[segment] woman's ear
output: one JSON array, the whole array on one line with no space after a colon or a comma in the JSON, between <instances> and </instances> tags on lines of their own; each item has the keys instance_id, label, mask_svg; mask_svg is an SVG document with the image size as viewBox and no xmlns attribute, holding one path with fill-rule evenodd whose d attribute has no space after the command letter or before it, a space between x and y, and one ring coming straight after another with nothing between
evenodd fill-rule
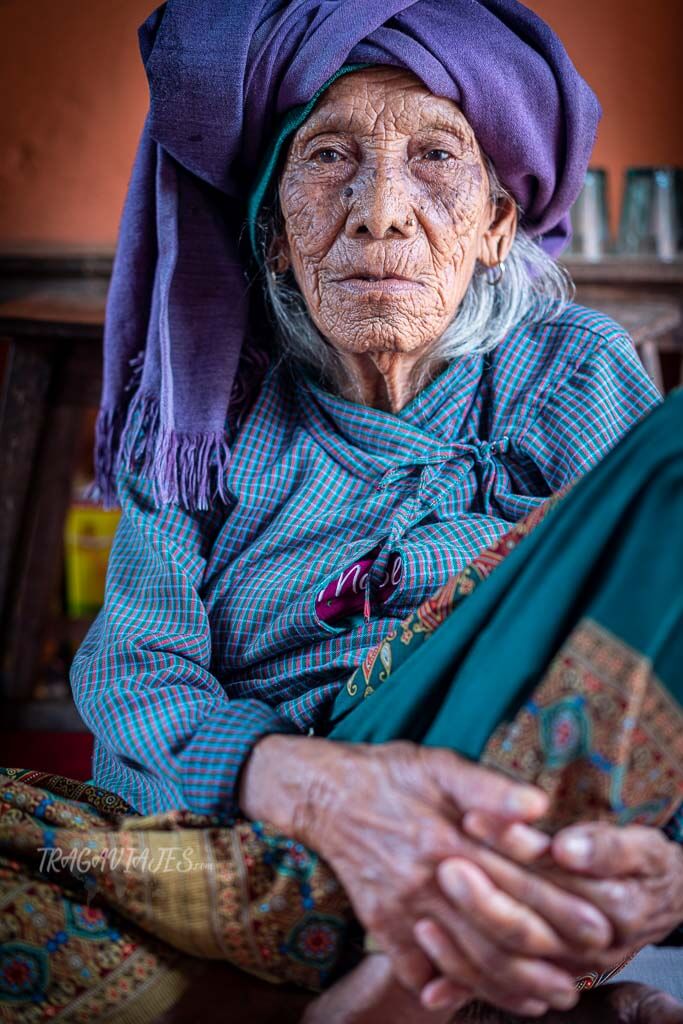
<instances>
[{"instance_id":1,"label":"woman's ear","mask_svg":"<svg viewBox=\"0 0 683 1024\"><path fill-rule=\"evenodd\" d=\"M487 267L495 267L505 260L511 248L517 229L517 206L514 200L508 196L501 196L496 203L490 203L491 217L489 225L480 238L479 249L477 257L480 262Z\"/></svg>"},{"instance_id":2,"label":"woman's ear","mask_svg":"<svg viewBox=\"0 0 683 1024\"><path fill-rule=\"evenodd\" d=\"M268 248L267 255L269 269L274 273L279 274L285 273L290 266L289 247L285 233L280 233L273 236Z\"/></svg>"}]
</instances>

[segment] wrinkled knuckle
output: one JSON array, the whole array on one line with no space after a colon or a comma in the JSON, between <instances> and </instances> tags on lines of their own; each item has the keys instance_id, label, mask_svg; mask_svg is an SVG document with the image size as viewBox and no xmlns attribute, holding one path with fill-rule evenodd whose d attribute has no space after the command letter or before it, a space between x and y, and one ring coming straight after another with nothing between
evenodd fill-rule
<instances>
[{"instance_id":1,"label":"wrinkled knuckle","mask_svg":"<svg viewBox=\"0 0 683 1024\"><path fill-rule=\"evenodd\" d=\"M626 895L618 904L614 911L614 920L619 936L625 940L637 934L642 928L644 916L644 910L641 899L639 899L637 893L624 886Z\"/></svg>"},{"instance_id":2,"label":"wrinkled knuckle","mask_svg":"<svg viewBox=\"0 0 683 1024\"><path fill-rule=\"evenodd\" d=\"M499 972L500 975L507 976L511 970L511 959L498 949L487 944L479 950L477 961L479 966L485 974L495 976L494 972Z\"/></svg>"},{"instance_id":3,"label":"wrinkled knuckle","mask_svg":"<svg viewBox=\"0 0 683 1024\"><path fill-rule=\"evenodd\" d=\"M451 773L458 764L459 759L457 755L452 751L440 748L432 748L425 747L419 748L421 757L425 765L432 771L440 775Z\"/></svg>"},{"instance_id":4,"label":"wrinkled knuckle","mask_svg":"<svg viewBox=\"0 0 683 1024\"><path fill-rule=\"evenodd\" d=\"M614 865L624 861L625 852L618 840L614 839L607 840L596 840L593 853L591 855L590 868L595 877L608 877L613 873Z\"/></svg>"},{"instance_id":5,"label":"wrinkled knuckle","mask_svg":"<svg viewBox=\"0 0 683 1024\"><path fill-rule=\"evenodd\" d=\"M511 965L507 970L493 976L495 983L496 1002L512 1012L517 1012L513 1007L521 1000L525 999L529 994L529 988L523 979L519 978L516 967Z\"/></svg>"},{"instance_id":6,"label":"wrinkled knuckle","mask_svg":"<svg viewBox=\"0 0 683 1024\"><path fill-rule=\"evenodd\" d=\"M647 828L643 827L641 842L641 860L647 865L653 866L660 870L665 870L670 862L671 847L676 845L669 840L659 829Z\"/></svg>"},{"instance_id":7,"label":"wrinkled knuckle","mask_svg":"<svg viewBox=\"0 0 683 1024\"><path fill-rule=\"evenodd\" d=\"M600 902L610 917L614 919L619 919L624 908L628 900L629 892L629 886L624 882L614 880L605 883L601 886L600 895Z\"/></svg>"},{"instance_id":8,"label":"wrinkled knuckle","mask_svg":"<svg viewBox=\"0 0 683 1024\"><path fill-rule=\"evenodd\" d=\"M497 932L498 940L499 944L512 950L525 950L531 945L531 933L529 927L521 921L517 921L498 927Z\"/></svg>"},{"instance_id":9,"label":"wrinkled knuckle","mask_svg":"<svg viewBox=\"0 0 683 1024\"><path fill-rule=\"evenodd\" d=\"M537 907L542 898L542 889L538 881L528 872L524 872L519 879L518 886L515 897L521 904L531 907Z\"/></svg>"},{"instance_id":10,"label":"wrinkled knuckle","mask_svg":"<svg viewBox=\"0 0 683 1024\"><path fill-rule=\"evenodd\" d=\"M400 892L400 900L406 909L414 905L417 900L425 895L430 879L426 872L416 866L405 874L401 881Z\"/></svg>"},{"instance_id":11,"label":"wrinkled knuckle","mask_svg":"<svg viewBox=\"0 0 683 1024\"><path fill-rule=\"evenodd\" d=\"M419 832L417 839L417 851L421 857L429 861L435 861L441 859L449 849L450 830L445 823L433 819L425 822Z\"/></svg>"},{"instance_id":12,"label":"wrinkled knuckle","mask_svg":"<svg viewBox=\"0 0 683 1024\"><path fill-rule=\"evenodd\" d=\"M397 767L401 769L409 766L413 767L416 763L420 764L422 760L419 747L408 741L394 741L377 747L368 754L369 759L374 761L383 768L388 768L390 772Z\"/></svg>"},{"instance_id":13,"label":"wrinkled knuckle","mask_svg":"<svg viewBox=\"0 0 683 1024\"><path fill-rule=\"evenodd\" d=\"M382 746L385 752L397 755L403 757L419 756L422 749L414 743L408 740L394 740Z\"/></svg>"}]
</instances>

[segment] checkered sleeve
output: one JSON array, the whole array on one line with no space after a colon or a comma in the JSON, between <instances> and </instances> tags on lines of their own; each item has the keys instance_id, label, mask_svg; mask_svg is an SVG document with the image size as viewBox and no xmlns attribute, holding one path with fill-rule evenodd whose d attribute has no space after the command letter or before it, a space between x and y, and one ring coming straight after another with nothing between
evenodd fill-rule
<instances>
[{"instance_id":1,"label":"checkered sleeve","mask_svg":"<svg viewBox=\"0 0 683 1024\"><path fill-rule=\"evenodd\" d=\"M628 335L620 331L598 337L588 356L566 379L548 390L524 438L524 446L541 470L552 491L558 490L592 467L644 416L661 401L661 396L646 372Z\"/></svg>"},{"instance_id":2,"label":"checkered sleeve","mask_svg":"<svg viewBox=\"0 0 683 1024\"><path fill-rule=\"evenodd\" d=\"M267 733L296 731L292 723L259 699L230 699L220 681L211 674L211 629L200 594L206 563L217 524L216 512L190 513L177 507L155 508L146 484L131 474L118 478L122 515L109 561L104 606L77 655L72 670L72 688L80 714L119 769L135 773L136 809L145 812L181 807L200 813L213 813L228 821L237 813L236 792L240 770L254 744ZM115 778L96 781L114 788Z\"/></svg>"}]
</instances>

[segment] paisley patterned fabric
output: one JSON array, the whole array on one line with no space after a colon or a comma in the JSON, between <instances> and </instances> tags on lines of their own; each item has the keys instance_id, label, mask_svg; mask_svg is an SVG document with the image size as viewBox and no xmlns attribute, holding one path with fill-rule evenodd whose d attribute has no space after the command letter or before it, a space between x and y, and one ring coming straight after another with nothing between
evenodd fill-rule
<instances>
[{"instance_id":1,"label":"paisley patterned fabric","mask_svg":"<svg viewBox=\"0 0 683 1024\"><path fill-rule=\"evenodd\" d=\"M683 796L683 712L654 675L648 661L596 623L586 619L569 637L540 686L511 723L503 723L489 740L482 762L522 779L532 780L552 796L551 811L545 823L547 830L556 831L582 818L608 818L620 824L666 825L681 804Z\"/></svg>"},{"instance_id":2,"label":"paisley patterned fabric","mask_svg":"<svg viewBox=\"0 0 683 1024\"><path fill-rule=\"evenodd\" d=\"M241 822L232 829L220 828L209 817L174 811L153 817L138 816L114 794L50 774L0 768L0 903L2 910L0 989L0 1021L33 1022L54 1019L91 1021L111 1010L122 1011L122 1021L151 1019L178 999L192 979L194 958L223 959L271 981L289 981L312 989L320 989L353 951L351 910L346 896L327 866L300 844L256 823Z\"/></svg>"},{"instance_id":3,"label":"paisley patterned fabric","mask_svg":"<svg viewBox=\"0 0 683 1024\"><path fill-rule=\"evenodd\" d=\"M60 777L37 772L3 770L0 781L0 1021L27 1024L56 1020L79 1024L105 1019L116 1024L152 1020L175 1003L191 983L192 967L176 950L146 934L108 908L89 902L84 883L67 873L40 872L41 851L50 848L68 827L87 839L104 831L117 815L129 809L116 795Z\"/></svg>"}]
</instances>

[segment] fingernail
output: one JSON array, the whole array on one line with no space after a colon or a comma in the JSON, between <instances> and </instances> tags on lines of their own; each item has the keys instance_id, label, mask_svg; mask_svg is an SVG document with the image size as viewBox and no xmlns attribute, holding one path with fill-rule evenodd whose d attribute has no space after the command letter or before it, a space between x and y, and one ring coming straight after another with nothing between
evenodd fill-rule
<instances>
[{"instance_id":1,"label":"fingernail","mask_svg":"<svg viewBox=\"0 0 683 1024\"><path fill-rule=\"evenodd\" d=\"M476 838L487 838L488 832L485 821L481 817L479 813L475 811L468 811L463 818L462 824L466 832Z\"/></svg>"},{"instance_id":2,"label":"fingernail","mask_svg":"<svg viewBox=\"0 0 683 1024\"><path fill-rule=\"evenodd\" d=\"M530 1017L540 1017L545 1015L548 1011L549 1007L547 1003L544 1003L537 1000L530 999L522 1003L519 1007L517 1013Z\"/></svg>"},{"instance_id":3,"label":"fingernail","mask_svg":"<svg viewBox=\"0 0 683 1024\"><path fill-rule=\"evenodd\" d=\"M427 1009L436 1010L449 1009L454 1012L473 998L473 994L470 990L460 987L442 977L433 980L424 987L421 993L421 1002Z\"/></svg>"},{"instance_id":4,"label":"fingernail","mask_svg":"<svg viewBox=\"0 0 683 1024\"><path fill-rule=\"evenodd\" d=\"M547 851L551 843L550 837L523 824L516 823L510 826L508 836L522 848L524 853L530 857L536 858Z\"/></svg>"},{"instance_id":5,"label":"fingernail","mask_svg":"<svg viewBox=\"0 0 683 1024\"><path fill-rule=\"evenodd\" d=\"M569 1009L576 1004L578 997L576 990L569 991L565 989L561 989L554 992L551 997L553 1006L559 1010Z\"/></svg>"},{"instance_id":6,"label":"fingernail","mask_svg":"<svg viewBox=\"0 0 683 1024\"><path fill-rule=\"evenodd\" d=\"M574 834L562 838L561 843L563 852L577 867L585 867L589 865L592 859L593 847L593 840L587 836L582 834Z\"/></svg>"},{"instance_id":7,"label":"fingernail","mask_svg":"<svg viewBox=\"0 0 683 1024\"><path fill-rule=\"evenodd\" d=\"M445 1009L451 1005L453 1001L449 996L437 996L433 997L429 995L423 1002L428 1009L435 1010Z\"/></svg>"},{"instance_id":8,"label":"fingernail","mask_svg":"<svg viewBox=\"0 0 683 1024\"><path fill-rule=\"evenodd\" d=\"M420 997L423 1007L430 1009L439 1009L443 1001L443 997L439 991L443 988L442 979L435 979L424 987L421 993Z\"/></svg>"},{"instance_id":9,"label":"fingernail","mask_svg":"<svg viewBox=\"0 0 683 1024\"><path fill-rule=\"evenodd\" d=\"M524 817L537 815L541 815L545 810L547 802L545 796L541 792L530 790L516 790L508 794L505 803L506 811L513 816L520 816Z\"/></svg>"},{"instance_id":10,"label":"fingernail","mask_svg":"<svg viewBox=\"0 0 683 1024\"><path fill-rule=\"evenodd\" d=\"M610 936L606 934L606 930L602 922L592 921L586 921L578 928L578 937L580 942L584 945L590 948L598 948L606 946L609 942Z\"/></svg>"},{"instance_id":11,"label":"fingernail","mask_svg":"<svg viewBox=\"0 0 683 1024\"><path fill-rule=\"evenodd\" d=\"M449 894L456 900L464 900L468 894L468 888L467 881L457 865L452 863L444 863L441 869L441 879Z\"/></svg>"}]
</instances>

